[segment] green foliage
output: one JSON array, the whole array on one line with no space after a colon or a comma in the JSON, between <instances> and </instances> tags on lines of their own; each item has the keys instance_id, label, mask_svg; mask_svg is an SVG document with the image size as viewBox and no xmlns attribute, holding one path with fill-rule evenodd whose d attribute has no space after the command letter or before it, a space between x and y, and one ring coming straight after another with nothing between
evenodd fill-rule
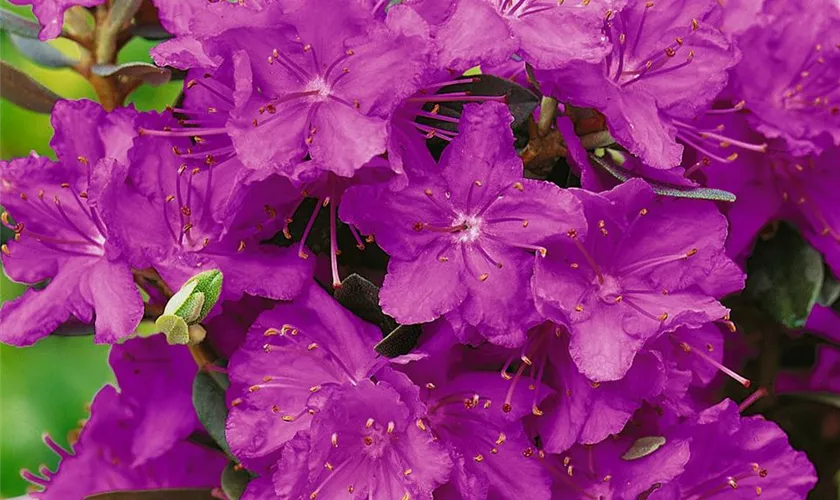
<instances>
[{"instance_id":1,"label":"green foliage","mask_svg":"<svg viewBox=\"0 0 840 500\"><path fill-rule=\"evenodd\" d=\"M194 379L192 399L196 413L202 425L221 448L230 456L230 452L225 435L225 423L228 412L225 400L225 392L230 383L224 374L208 371L200 371Z\"/></svg>"},{"instance_id":2,"label":"green foliage","mask_svg":"<svg viewBox=\"0 0 840 500\"><path fill-rule=\"evenodd\" d=\"M803 326L819 296L823 285L825 272L821 255L801 237L796 230L785 224L781 224L775 235L769 240L759 242L748 262L748 279L745 294L750 298L767 314L788 328L799 328Z\"/></svg>"}]
</instances>

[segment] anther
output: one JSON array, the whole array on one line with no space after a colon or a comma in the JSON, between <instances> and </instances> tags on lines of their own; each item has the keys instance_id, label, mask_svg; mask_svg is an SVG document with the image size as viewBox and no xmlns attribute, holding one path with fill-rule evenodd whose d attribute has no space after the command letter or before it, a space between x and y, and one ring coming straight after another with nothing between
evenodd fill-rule
<instances>
[{"instance_id":1,"label":"anther","mask_svg":"<svg viewBox=\"0 0 840 500\"><path fill-rule=\"evenodd\" d=\"M338 437L337 433L332 433L331 438L330 437L332 446L337 448L338 446Z\"/></svg>"},{"instance_id":2,"label":"anther","mask_svg":"<svg viewBox=\"0 0 840 500\"><path fill-rule=\"evenodd\" d=\"M387 427L386 432L389 434L393 433L393 432L395 428L395 424L393 421L389 421L387 425Z\"/></svg>"},{"instance_id":3,"label":"anther","mask_svg":"<svg viewBox=\"0 0 840 500\"><path fill-rule=\"evenodd\" d=\"M365 424L365 428L370 428L372 427L374 423L374 419L372 418L368 418Z\"/></svg>"},{"instance_id":4,"label":"anther","mask_svg":"<svg viewBox=\"0 0 840 500\"><path fill-rule=\"evenodd\" d=\"M488 273L483 273L478 277L479 281L485 281L488 279L489 275Z\"/></svg>"},{"instance_id":5,"label":"anther","mask_svg":"<svg viewBox=\"0 0 840 500\"><path fill-rule=\"evenodd\" d=\"M242 252L245 250L246 246L246 244L244 240L240 240L239 244L237 248L237 252Z\"/></svg>"},{"instance_id":6,"label":"anther","mask_svg":"<svg viewBox=\"0 0 840 500\"><path fill-rule=\"evenodd\" d=\"M483 462L484 458L484 456L483 455L479 453L474 458L475 462L479 463Z\"/></svg>"},{"instance_id":7,"label":"anther","mask_svg":"<svg viewBox=\"0 0 840 500\"><path fill-rule=\"evenodd\" d=\"M422 419L418 419L416 422L416 425L418 429L422 431L426 431L427 429L426 425L425 424Z\"/></svg>"}]
</instances>

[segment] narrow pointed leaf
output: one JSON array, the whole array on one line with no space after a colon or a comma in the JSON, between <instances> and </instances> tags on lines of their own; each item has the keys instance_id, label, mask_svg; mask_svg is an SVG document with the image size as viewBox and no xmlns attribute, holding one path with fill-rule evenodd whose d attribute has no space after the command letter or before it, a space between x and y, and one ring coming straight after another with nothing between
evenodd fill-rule
<instances>
[{"instance_id":1,"label":"narrow pointed leaf","mask_svg":"<svg viewBox=\"0 0 840 500\"><path fill-rule=\"evenodd\" d=\"M33 38L9 33L8 37L12 44L16 47L19 52L38 65L49 68L65 68L74 66L80 62L76 59L68 56L50 44Z\"/></svg>"},{"instance_id":2,"label":"narrow pointed leaf","mask_svg":"<svg viewBox=\"0 0 840 500\"><path fill-rule=\"evenodd\" d=\"M0 61L0 96L21 107L35 112L49 114L55 103L62 98L43 86L21 71L3 61Z\"/></svg>"},{"instance_id":3,"label":"narrow pointed leaf","mask_svg":"<svg viewBox=\"0 0 840 500\"><path fill-rule=\"evenodd\" d=\"M221 448L230 456L230 450L225 435L225 424L228 413L225 398L225 386L229 383L224 375L215 372L209 373L201 371L196 374L193 386L192 402L200 422Z\"/></svg>"},{"instance_id":4,"label":"narrow pointed leaf","mask_svg":"<svg viewBox=\"0 0 840 500\"><path fill-rule=\"evenodd\" d=\"M10 34L14 34L25 37L37 39L41 28L39 24L4 9L0 9L0 30L4 31Z\"/></svg>"},{"instance_id":5,"label":"narrow pointed leaf","mask_svg":"<svg viewBox=\"0 0 840 500\"><path fill-rule=\"evenodd\" d=\"M139 79L153 86L158 86L167 83L171 78L171 71L165 68L161 68L151 64L138 62L133 62L120 65L107 65L109 64L95 65L92 68L92 72L98 76L107 77L113 76Z\"/></svg>"},{"instance_id":6,"label":"narrow pointed leaf","mask_svg":"<svg viewBox=\"0 0 840 500\"><path fill-rule=\"evenodd\" d=\"M672 185L648 179L644 179L652 188L659 195L681 198L701 199L718 201L735 202L736 196L732 193L724 190L701 187L689 187ZM589 154L590 158L596 165L609 173L622 182L624 182L635 177L631 172L620 166L613 164L601 157L594 154Z\"/></svg>"}]
</instances>

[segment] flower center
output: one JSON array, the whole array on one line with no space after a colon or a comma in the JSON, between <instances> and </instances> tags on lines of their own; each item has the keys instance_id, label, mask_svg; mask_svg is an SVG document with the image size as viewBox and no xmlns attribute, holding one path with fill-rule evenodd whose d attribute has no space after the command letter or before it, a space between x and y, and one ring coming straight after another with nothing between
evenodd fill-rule
<instances>
[{"instance_id":1,"label":"flower center","mask_svg":"<svg viewBox=\"0 0 840 500\"><path fill-rule=\"evenodd\" d=\"M462 243L470 243L475 241L480 237L481 233L482 219L475 216L467 216L462 214L457 217L453 223L453 228L461 228L452 236L456 241Z\"/></svg>"}]
</instances>

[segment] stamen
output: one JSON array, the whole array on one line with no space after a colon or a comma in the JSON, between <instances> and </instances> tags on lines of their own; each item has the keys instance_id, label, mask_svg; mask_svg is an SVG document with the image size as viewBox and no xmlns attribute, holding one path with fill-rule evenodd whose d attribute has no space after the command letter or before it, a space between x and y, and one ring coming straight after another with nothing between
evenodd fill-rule
<instances>
[{"instance_id":1,"label":"stamen","mask_svg":"<svg viewBox=\"0 0 840 500\"><path fill-rule=\"evenodd\" d=\"M723 365L709 356L701 349L699 349L683 341L680 341L680 345L685 352L693 352L710 364L736 381L744 387L748 389L751 385L751 381L740 375L734 371Z\"/></svg>"}]
</instances>

